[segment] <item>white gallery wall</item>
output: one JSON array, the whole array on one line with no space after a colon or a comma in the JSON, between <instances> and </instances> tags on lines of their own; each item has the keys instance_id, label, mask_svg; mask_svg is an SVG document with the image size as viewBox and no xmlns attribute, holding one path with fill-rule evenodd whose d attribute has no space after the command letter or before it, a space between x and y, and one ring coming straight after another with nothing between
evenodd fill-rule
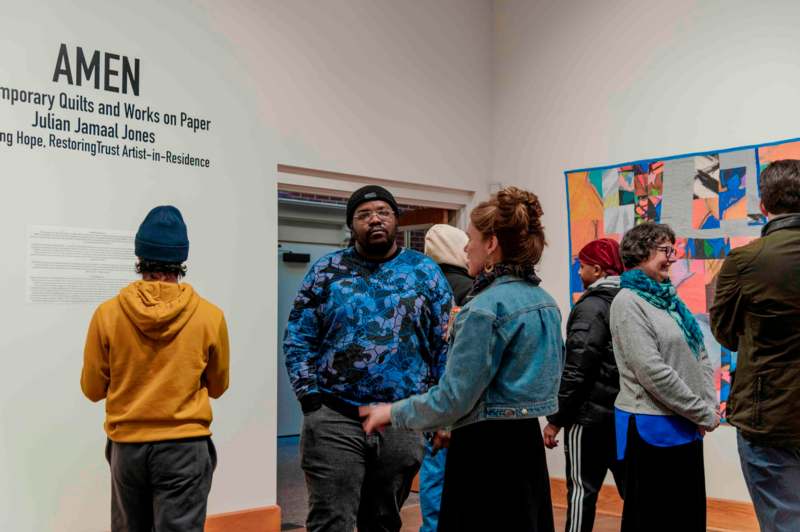
<instances>
[{"instance_id":1,"label":"white gallery wall","mask_svg":"<svg viewBox=\"0 0 800 532\"><path fill-rule=\"evenodd\" d=\"M390 0L268 1L249 0L232 3L206 2L217 29L225 35L255 82L262 122L278 128L280 163L412 183L444 186L467 190L483 189L490 171L491 135L491 94L492 6L489 0L440 0L402 3Z\"/></svg>"},{"instance_id":2,"label":"white gallery wall","mask_svg":"<svg viewBox=\"0 0 800 532\"><path fill-rule=\"evenodd\" d=\"M84 139L162 151L186 152L211 160L209 169L50 147L48 131L31 127L36 110L46 115L46 108L0 100L0 130L42 135L47 147L32 149L17 144L0 148L4 201L0 216L0 241L4 250L0 268L0 321L3 325L0 347L6 369L0 396L0 471L0 529L20 531L60 530L96 531L109 529L110 476L104 459L103 404L92 404L81 395L79 383L86 326L96 305L88 303L26 303L26 236L29 225L135 231L150 207L173 203L183 211L191 241L188 282L224 310L229 319L232 355L231 390L212 405L215 416L212 430L221 455L209 511L215 512L274 504L274 369L268 347L275 332L275 312L269 298L275 287L274 249L264 243L276 239L275 192L270 178L275 151L255 111L258 106L252 80L225 39L212 31L208 14L181 3L112 4L107 2L24 4L8 2L0 19L0 86L57 95L52 116L70 120L74 130L78 119L106 124L119 123L120 136L125 125L154 133L156 143L129 142L72 132L55 132L59 138ZM77 68L75 46L81 46L88 55L99 49L102 69L106 52L140 59L139 95L115 93L89 85L69 85L65 77L52 82L61 43L67 43L73 69ZM170 113L185 113L212 121L208 132L98 114L99 104L119 101ZM83 96L94 103L94 113L60 108L58 95L63 92L72 98ZM111 76L112 86L121 86L120 77ZM120 60L111 62L121 73Z\"/></svg>"},{"instance_id":3,"label":"white gallery wall","mask_svg":"<svg viewBox=\"0 0 800 532\"><path fill-rule=\"evenodd\" d=\"M275 183L277 163L469 190L484 188L491 164L491 52L492 10L490 1L439 0L433 3L354 0L331 2L139 2L131 4L96 1L78 3L0 1L0 87L84 97L97 103L127 102L169 113L183 112L212 121L208 132L58 108L52 113L75 124L79 116L154 132L156 143L127 143L136 146L209 158L210 169L59 149L0 145L4 207L0 212L0 288L0 348L7 373L0 391L0 530L100 531L108 529L109 477L104 457L103 404L92 404L80 394L79 379L85 330L95 305L87 303L28 303L26 297L28 229L36 225L134 231L151 206L169 203L179 206L187 221L191 243L188 281L226 312L231 336L231 389L214 403L213 431L220 458L209 503L210 514L275 504L275 421L276 341L277 200ZM85 82L81 87L52 81L61 42L67 44L75 68L77 45L90 55L94 50L140 59L140 95L113 93ZM33 131L35 105L0 101L0 132ZM50 131L39 131L47 142Z\"/></svg>"},{"instance_id":4,"label":"white gallery wall","mask_svg":"<svg viewBox=\"0 0 800 532\"><path fill-rule=\"evenodd\" d=\"M800 17L800 4L790 1L751 2L735 0L723 2L678 0L670 2L619 0L611 2L499 0L495 3L493 120L494 131L492 176L498 181L531 186L543 201L549 243L541 269L545 287L557 298L564 314L568 308L568 237L564 170L800 137L800 109L796 104L797 88L800 84L800 41L796 30ZM734 430L724 425L705 439L707 491L710 497L749 500L739 467ZM563 452L548 452L551 475L564 475Z\"/></svg>"}]
</instances>

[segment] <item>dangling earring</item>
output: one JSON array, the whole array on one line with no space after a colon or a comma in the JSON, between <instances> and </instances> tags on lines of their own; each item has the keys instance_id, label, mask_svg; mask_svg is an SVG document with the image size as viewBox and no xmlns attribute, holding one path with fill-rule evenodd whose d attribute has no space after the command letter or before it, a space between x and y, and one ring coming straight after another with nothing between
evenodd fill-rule
<instances>
[{"instance_id":1,"label":"dangling earring","mask_svg":"<svg viewBox=\"0 0 800 532\"><path fill-rule=\"evenodd\" d=\"M484 269L485 273L489 274L493 272L494 270L494 263L488 262L487 262L484 267Z\"/></svg>"}]
</instances>

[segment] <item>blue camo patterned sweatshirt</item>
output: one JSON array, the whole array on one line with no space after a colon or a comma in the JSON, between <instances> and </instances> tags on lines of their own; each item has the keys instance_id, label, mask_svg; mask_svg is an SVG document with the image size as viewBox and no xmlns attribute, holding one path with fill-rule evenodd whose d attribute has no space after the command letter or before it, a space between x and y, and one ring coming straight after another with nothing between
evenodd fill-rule
<instances>
[{"instance_id":1,"label":"blue camo patterned sweatshirt","mask_svg":"<svg viewBox=\"0 0 800 532\"><path fill-rule=\"evenodd\" d=\"M444 337L452 303L451 289L442 271L434 261L419 252L402 248L396 256L384 262L369 262L351 247L325 255L315 263L302 282L290 313L283 346L290 381L299 400L314 394L329 395L354 405L394 401L424 392L436 383L444 370L447 347Z\"/></svg>"}]
</instances>

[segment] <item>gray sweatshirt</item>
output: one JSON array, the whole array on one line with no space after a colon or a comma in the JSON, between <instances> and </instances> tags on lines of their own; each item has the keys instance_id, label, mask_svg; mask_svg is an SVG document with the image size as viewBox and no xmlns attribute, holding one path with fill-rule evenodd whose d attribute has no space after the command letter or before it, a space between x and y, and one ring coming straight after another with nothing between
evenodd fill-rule
<instances>
[{"instance_id":1,"label":"gray sweatshirt","mask_svg":"<svg viewBox=\"0 0 800 532\"><path fill-rule=\"evenodd\" d=\"M716 424L717 399L713 380L713 370L705 349L701 351L699 359L695 357L679 326L668 312L655 307L629 289L622 289L611 304L610 324L615 355L620 375L620 390L615 403L616 407L627 412L657 415L679 415L702 427L707 427Z\"/></svg>"}]
</instances>

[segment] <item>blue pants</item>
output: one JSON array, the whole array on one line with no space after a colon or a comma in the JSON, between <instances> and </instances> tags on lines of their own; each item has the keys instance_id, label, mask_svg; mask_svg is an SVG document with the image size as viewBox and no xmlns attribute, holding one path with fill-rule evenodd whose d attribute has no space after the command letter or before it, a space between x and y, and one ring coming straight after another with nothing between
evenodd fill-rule
<instances>
[{"instance_id":1,"label":"blue pants","mask_svg":"<svg viewBox=\"0 0 800 532\"><path fill-rule=\"evenodd\" d=\"M762 532L782 532L797 531L800 520L800 465L800 449L762 446L749 441L737 431L738 449L743 472Z\"/></svg>"},{"instance_id":2,"label":"blue pants","mask_svg":"<svg viewBox=\"0 0 800 532\"><path fill-rule=\"evenodd\" d=\"M447 449L442 449L433 457L432 452L432 444L426 440L425 445L425 452L419 475L419 498L423 521L420 532L437 532L438 523L444 478L444 473Z\"/></svg>"}]
</instances>

